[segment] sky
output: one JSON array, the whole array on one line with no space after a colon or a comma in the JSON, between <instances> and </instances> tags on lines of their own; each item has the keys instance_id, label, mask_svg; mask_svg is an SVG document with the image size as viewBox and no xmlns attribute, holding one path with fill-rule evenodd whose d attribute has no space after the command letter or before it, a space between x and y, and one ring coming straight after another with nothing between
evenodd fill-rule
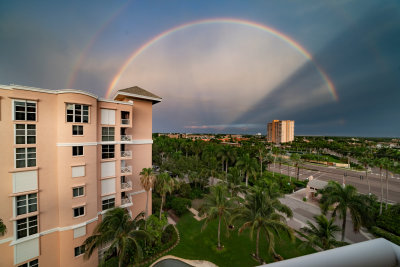
<instances>
[{"instance_id":1,"label":"sky","mask_svg":"<svg viewBox=\"0 0 400 267\"><path fill-rule=\"evenodd\" d=\"M274 119L295 120L295 135L367 136L400 137L400 0L320 1L271 0L211 1L206 0L146 1L123 0L105 1L39 1L0 1L0 84L15 84L50 89L78 89L91 92L101 97L111 97L117 90L133 86L139 86L163 98L162 102L153 106L153 132L266 134L266 124Z\"/></svg>"}]
</instances>

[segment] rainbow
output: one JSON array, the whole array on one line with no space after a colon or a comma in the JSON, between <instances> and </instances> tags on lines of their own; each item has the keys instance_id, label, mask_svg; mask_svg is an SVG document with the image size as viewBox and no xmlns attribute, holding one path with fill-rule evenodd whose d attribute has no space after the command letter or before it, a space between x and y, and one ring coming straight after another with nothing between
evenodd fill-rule
<instances>
[{"instance_id":1,"label":"rainbow","mask_svg":"<svg viewBox=\"0 0 400 267\"><path fill-rule=\"evenodd\" d=\"M313 62L321 77L325 81L334 100L338 102L338 95L332 82L324 71L315 61L312 57L310 53L306 50L298 43L289 37L282 33L272 28L262 24L255 22L245 20L230 18L217 18L213 19L209 19L201 20L194 21L177 26L165 31L154 37L132 53L120 68L107 89L105 97L108 98L110 97L116 85L127 68L135 58L155 43L161 40L167 36L178 31L192 27L197 25L218 23L237 24L243 25L259 29L273 35L289 44L302 54L309 60Z\"/></svg>"}]
</instances>

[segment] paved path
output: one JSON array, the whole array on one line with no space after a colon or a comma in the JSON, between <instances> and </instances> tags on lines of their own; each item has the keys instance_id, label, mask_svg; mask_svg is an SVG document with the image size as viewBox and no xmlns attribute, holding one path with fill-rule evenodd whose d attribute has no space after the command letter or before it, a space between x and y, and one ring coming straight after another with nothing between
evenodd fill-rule
<instances>
[{"instance_id":1,"label":"paved path","mask_svg":"<svg viewBox=\"0 0 400 267\"><path fill-rule=\"evenodd\" d=\"M174 225L176 225L176 223L169 215L167 218L168 223Z\"/></svg>"},{"instance_id":2,"label":"paved path","mask_svg":"<svg viewBox=\"0 0 400 267\"><path fill-rule=\"evenodd\" d=\"M291 208L293 212L293 218L288 220L288 225L297 230L298 230L302 227L306 226L306 222L309 221L315 223L313 216L321 214L320 208L316 205L312 203L303 201L298 197L304 193L301 189L293 194L287 195L279 200ZM347 218L345 237L345 241L349 243L355 243L365 241L371 239L370 235L363 233L365 232L354 233L353 229L353 225L350 218L350 215L348 214ZM336 218L336 224L340 226L342 225L342 220ZM337 234L337 239L340 240L341 236L341 232Z\"/></svg>"},{"instance_id":3,"label":"paved path","mask_svg":"<svg viewBox=\"0 0 400 267\"><path fill-rule=\"evenodd\" d=\"M198 221L199 221L203 220L206 216L204 213L202 217L199 217L198 213L199 213L198 211L193 208L189 208L189 211L193 214L195 219Z\"/></svg>"}]
</instances>

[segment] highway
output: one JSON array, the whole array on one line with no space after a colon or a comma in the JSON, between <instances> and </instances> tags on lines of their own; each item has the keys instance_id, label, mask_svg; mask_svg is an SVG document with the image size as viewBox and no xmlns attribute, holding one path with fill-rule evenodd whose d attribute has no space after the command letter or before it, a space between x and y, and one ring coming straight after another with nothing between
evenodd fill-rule
<instances>
[{"instance_id":1,"label":"highway","mask_svg":"<svg viewBox=\"0 0 400 267\"><path fill-rule=\"evenodd\" d=\"M343 174L348 174L345 178L345 184L349 184L355 186L360 193L368 194L368 183L365 177L365 171L357 171L341 169L333 167L322 166L311 164L302 164L300 168L300 180L303 180L312 175L314 179L326 181L333 180L342 184L343 180ZM393 177L389 172L389 199L389 203L400 203L400 178L397 174ZM380 201L381 191L381 187L379 175L379 170L373 169L373 173L368 173L368 177L371 185L371 193L376 195ZM386 201L386 174L382 170L384 195L384 201ZM270 170L279 173L279 164L270 164ZM288 165L281 165L281 174L288 175ZM296 167L290 167L289 170L290 176L296 177ZM364 179L359 179L361 175Z\"/></svg>"}]
</instances>

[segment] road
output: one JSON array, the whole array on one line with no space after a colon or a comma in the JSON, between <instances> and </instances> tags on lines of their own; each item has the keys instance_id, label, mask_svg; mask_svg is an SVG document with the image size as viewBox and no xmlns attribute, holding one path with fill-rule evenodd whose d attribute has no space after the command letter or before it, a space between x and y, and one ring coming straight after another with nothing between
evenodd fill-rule
<instances>
[{"instance_id":1,"label":"road","mask_svg":"<svg viewBox=\"0 0 400 267\"><path fill-rule=\"evenodd\" d=\"M293 212L293 218L287 220L288 225L294 229L298 230L302 227L306 226L307 221L310 221L316 225L314 216L321 214L320 208L316 205L309 202L305 202L301 200L304 193L304 189L301 190L289 195L285 195L280 201L291 208ZM346 222L345 241L349 243L356 243L368 240L373 237L365 231L354 232L350 214L348 214ZM337 218L335 222L336 225L341 226L343 221ZM337 240L341 240L341 231L335 235Z\"/></svg>"},{"instance_id":2,"label":"road","mask_svg":"<svg viewBox=\"0 0 400 267\"><path fill-rule=\"evenodd\" d=\"M368 182L365 176L365 172L354 171L350 170L341 169L333 167L320 166L312 164L302 164L300 170L300 175L299 177L302 181L312 175L314 178L325 181L333 180L342 183L343 181L343 176L346 172L345 183L355 186L360 193L368 194ZM388 183L389 203L400 203L400 177L397 175L392 177L389 173ZM378 169L378 174L374 168L368 175L371 187L371 193L376 195L380 200L381 192L381 184ZM384 202L386 199L386 179L384 171L383 173L383 180ZM281 174L288 175L288 165L281 165ZM289 167L290 176L296 177L296 167ZM279 168L278 164L275 164L275 168L271 163L270 169L275 172L279 173ZM361 175L364 179L359 179Z\"/></svg>"}]
</instances>

